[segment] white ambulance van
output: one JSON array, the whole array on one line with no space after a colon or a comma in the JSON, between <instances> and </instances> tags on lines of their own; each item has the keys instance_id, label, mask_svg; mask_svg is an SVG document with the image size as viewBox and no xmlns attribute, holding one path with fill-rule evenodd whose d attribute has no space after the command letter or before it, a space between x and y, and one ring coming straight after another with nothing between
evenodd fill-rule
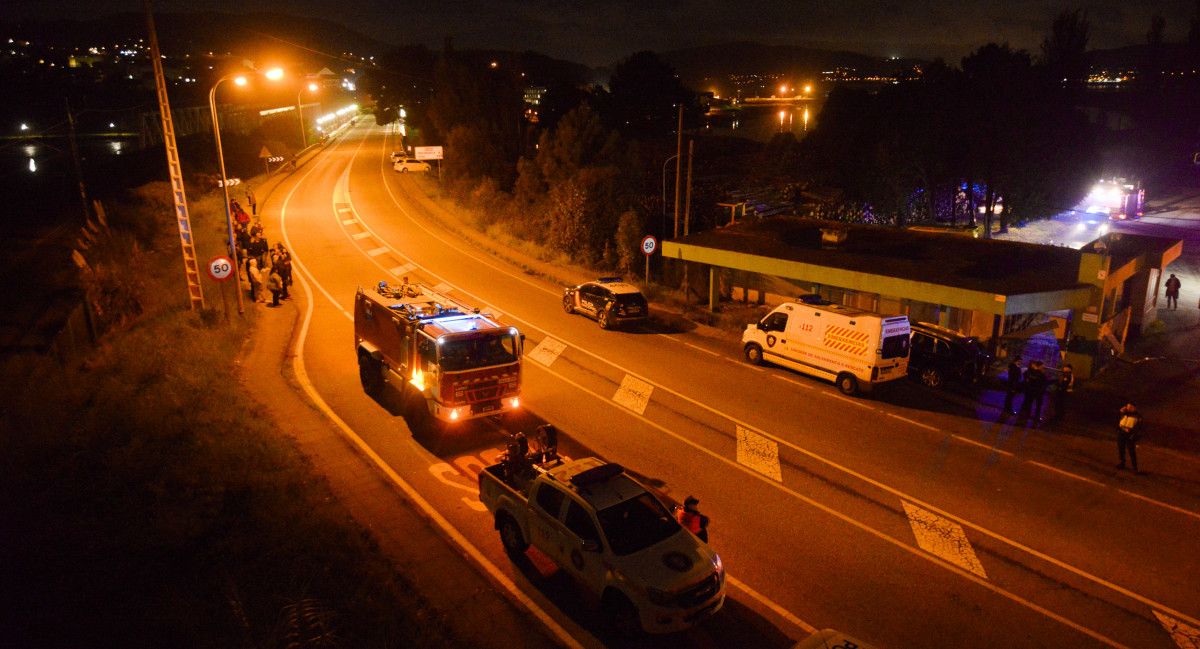
<instances>
[{"instance_id":1,"label":"white ambulance van","mask_svg":"<svg viewBox=\"0 0 1200 649\"><path fill-rule=\"evenodd\" d=\"M840 305L787 302L779 306L757 323L749 324L743 334L743 347L746 358L755 365L769 362L834 382L845 395L869 391L877 384L906 377L911 326L905 315L889 316Z\"/></svg>"}]
</instances>

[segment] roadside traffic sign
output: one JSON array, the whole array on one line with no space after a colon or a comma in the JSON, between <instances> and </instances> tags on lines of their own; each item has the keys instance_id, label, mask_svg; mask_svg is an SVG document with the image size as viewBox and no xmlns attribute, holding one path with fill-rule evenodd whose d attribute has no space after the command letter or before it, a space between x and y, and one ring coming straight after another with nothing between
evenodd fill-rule
<instances>
[{"instance_id":1,"label":"roadside traffic sign","mask_svg":"<svg viewBox=\"0 0 1200 649\"><path fill-rule=\"evenodd\" d=\"M418 160L439 160L443 159L443 146L418 146L414 148L414 157Z\"/></svg>"},{"instance_id":2,"label":"roadside traffic sign","mask_svg":"<svg viewBox=\"0 0 1200 649\"><path fill-rule=\"evenodd\" d=\"M641 242L641 249L644 254L648 256L652 255L657 248L657 239L651 235L646 235Z\"/></svg>"},{"instance_id":3,"label":"roadside traffic sign","mask_svg":"<svg viewBox=\"0 0 1200 649\"><path fill-rule=\"evenodd\" d=\"M227 178L224 183L220 180L217 181L218 187L228 186L232 187L241 183L241 179L237 178Z\"/></svg>"},{"instance_id":4,"label":"roadside traffic sign","mask_svg":"<svg viewBox=\"0 0 1200 649\"><path fill-rule=\"evenodd\" d=\"M233 272L233 263L227 256L216 256L209 261L207 269L211 278L216 281L224 281L230 278Z\"/></svg>"}]
</instances>

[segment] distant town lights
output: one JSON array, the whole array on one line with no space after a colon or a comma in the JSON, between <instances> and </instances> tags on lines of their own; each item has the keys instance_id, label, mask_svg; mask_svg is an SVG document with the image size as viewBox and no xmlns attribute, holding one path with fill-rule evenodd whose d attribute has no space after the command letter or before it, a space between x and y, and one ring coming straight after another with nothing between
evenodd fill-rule
<instances>
[{"instance_id":1,"label":"distant town lights","mask_svg":"<svg viewBox=\"0 0 1200 649\"><path fill-rule=\"evenodd\" d=\"M28 131L30 127L25 123L21 123L19 126L19 130L22 131Z\"/></svg>"}]
</instances>

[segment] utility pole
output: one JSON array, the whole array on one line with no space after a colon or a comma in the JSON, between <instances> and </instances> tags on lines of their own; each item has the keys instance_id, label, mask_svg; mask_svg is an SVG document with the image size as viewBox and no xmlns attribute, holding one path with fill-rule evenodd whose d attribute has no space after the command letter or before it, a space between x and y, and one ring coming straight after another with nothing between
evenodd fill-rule
<instances>
[{"instance_id":1,"label":"utility pole","mask_svg":"<svg viewBox=\"0 0 1200 649\"><path fill-rule=\"evenodd\" d=\"M684 228L683 233L685 237L688 236L690 229L690 211L692 191L692 177L694 146L694 140L689 140L685 198L684 209Z\"/></svg>"},{"instance_id":2,"label":"utility pole","mask_svg":"<svg viewBox=\"0 0 1200 649\"><path fill-rule=\"evenodd\" d=\"M692 176L694 145L694 140L689 140L687 172L684 213L684 236L688 236L690 220L690 205L692 189ZM689 300L689 265L686 259L683 263L683 276L682 285L685 303Z\"/></svg>"},{"instance_id":3,"label":"utility pole","mask_svg":"<svg viewBox=\"0 0 1200 649\"><path fill-rule=\"evenodd\" d=\"M680 185L682 178L682 140L683 118L683 106L680 102L678 113L677 140L676 167L674 201L674 225L673 238L678 238L679 234L679 216L680 194Z\"/></svg>"},{"instance_id":4,"label":"utility pole","mask_svg":"<svg viewBox=\"0 0 1200 649\"><path fill-rule=\"evenodd\" d=\"M69 129L69 145L72 156L73 166L81 199L81 206L85 225L90 219L89 203L82 171L80 157L77 145L75 125L74 117L69 104L69 98L65 98Z\"/></svg>"},{"instance_id":5,"label":"utility pole","mask_svg":"<svg viewBox=\"0 0 1200 649\"><path fill-rule=\"evenodd\" d=\"M150 47L150 55L156 83L156 91L162 124L163 137L167 160L176 220L180 235L180 240L191 309L204 308L204 300L198 263L196 256L184 185L165 81L150 0L144 0Z\"/></svg>"}]
</instances>

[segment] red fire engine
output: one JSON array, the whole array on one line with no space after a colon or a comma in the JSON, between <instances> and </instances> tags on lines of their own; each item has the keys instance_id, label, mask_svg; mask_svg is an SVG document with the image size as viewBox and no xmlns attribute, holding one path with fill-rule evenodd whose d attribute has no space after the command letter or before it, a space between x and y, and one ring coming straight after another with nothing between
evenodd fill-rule
<instances>
[{"instance_id":1,"label":"red fire engine","mask_svg":"<svg viewBox=\"0 0 1200 649\"><path fill-rule=\"evenodd\" d=\"M356 349L362 386L369 395L376 396L387 382L395 385L406 399L422 399L429 412L441 422L454 422L509 412L519 407L523 337L516 328L502 324L494 317L419 284L405 283L395 288L382 281L372 290L358 289L355 300L354 323Z\"/></svg>"}]
</instances>

